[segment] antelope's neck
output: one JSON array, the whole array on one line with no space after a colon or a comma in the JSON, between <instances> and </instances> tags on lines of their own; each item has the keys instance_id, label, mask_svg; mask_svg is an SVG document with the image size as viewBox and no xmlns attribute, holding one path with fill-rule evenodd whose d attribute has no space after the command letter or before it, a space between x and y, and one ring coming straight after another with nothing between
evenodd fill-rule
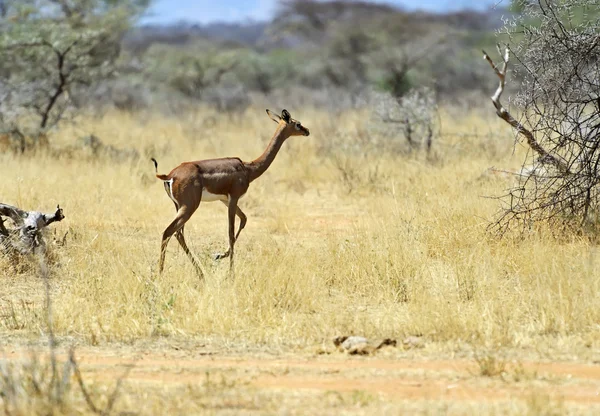
<instances>
[{"instance_id":1,"label":"antelope's neck","mask_svg":"<svg viewBox=\"0 0 600 416\"><path fill-rule=\"evenodd\" d=\"M287 137L284 133L285 127L284 125L280 125L277 129L269 144L263 154L253 161L246 164L246 168L249 170L250 176L250 182L251 182L261 176L269 167L275 158L283 143Z\"/></svg>"}]
</instances>

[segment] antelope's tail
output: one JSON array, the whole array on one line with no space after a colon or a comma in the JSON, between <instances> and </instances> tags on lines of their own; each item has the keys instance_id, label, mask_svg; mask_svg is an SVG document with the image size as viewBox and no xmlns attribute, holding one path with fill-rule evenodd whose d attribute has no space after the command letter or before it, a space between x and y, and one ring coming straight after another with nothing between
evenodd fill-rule
<instances>
[{"instance_id":1,"label":"antelope's tail","mask_svg":"<svg viewBox=\"0 0 600 416\"><path fill-rule=\"evenodd\" d=\"M161 180L166 181L170 179L168 175L160 174L158 174L158 163L155 158L151 158L151 160L154 164L155 167L156 177Z\"/></svg>"}]
</instances>

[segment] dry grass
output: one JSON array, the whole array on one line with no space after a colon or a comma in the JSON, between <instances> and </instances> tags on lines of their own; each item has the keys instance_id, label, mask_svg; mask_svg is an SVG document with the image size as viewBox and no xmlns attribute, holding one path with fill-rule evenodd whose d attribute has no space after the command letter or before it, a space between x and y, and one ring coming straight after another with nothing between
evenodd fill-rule
<instances>
[{"instance_id":1,"label":"dry grass","mask_svg":"<svg viewBox=\"0 0 600 416\"><path fill-rule=\"evenodd\" d=\"M499 204L485 196L501 194L511 180L484 174L489 167L516 167L520 158L512 153L512 137L501 121L470 116L460 120L445 118L436 157L429 161L390 154L347 155L344 162L355 174L352 193L332 154L322 153L336 128L343 139L354 140L353 132L364 128L365 114L346 114L333 121L327 114L309 110L291 110L311 131L311 138L291 138L267 173L252 186L240 204L250 219L236 247L236 280L228 280L228 263L214 263L209 256L226 246L226 215L224 205L204 203L186 227L187 242L208 271L203 283L174 240L169 247L164 276L156 276L160 234L175 212L160 182L154 179L150 155L159 159L159 171L166 172L183 160L230 156L252 159L262 152L276 125L258 108L232 119L204 110L172 120L151 114L137 116L113 112L100 119L87 118L79 125L53 133L55 145L71 144L76 137L93 133L112 146L137 148L143 156L133 163L39 155L29 159L0 154L1 201L30 209L50 210L59 202L67 219L52 227L60 238L68 230L66 247L55 250L57 263L53 270L56 335L74 337L80 344L133 343L158 337L180 340L199 340L240 352L251 347L290 351L327 343L336 335L354 333L372 337L424 336L427 351L472 352L473 345L539 357L595 359L600 348L600 265L597 247L583 238L553 236L541 229L527 236L496 239L485 231ZM0 333L33 337L43 328L43 287L33 270L20 268L17 276L0 259ZM373 400L358 393L355 398L342 398L370 406ZM532 395L530 406L539 407L541 402Z\"/></svg>"}]
</instances>

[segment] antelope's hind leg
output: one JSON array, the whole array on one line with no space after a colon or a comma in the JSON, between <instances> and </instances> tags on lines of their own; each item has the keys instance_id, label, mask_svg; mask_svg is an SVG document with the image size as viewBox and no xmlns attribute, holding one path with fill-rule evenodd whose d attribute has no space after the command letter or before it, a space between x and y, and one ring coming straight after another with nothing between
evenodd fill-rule
<instances>
[{"instance_id":1,"label":"antelope's hind leg","mask_svg":"<svg viewBox=\"0 0 600 416\"><path fill-rule=\"evenodd\" d=\"M168 226L163 233L161 245L161 250L159 262L159 273L163 272L166 250L167 246L172 236L177 233L176 237L186 253L192 260L192 256L185 242L182 230L185 224L197 209L200 203L200 196L198 199L193 201L189 204L182 204L178 210L174 220ZM201 271L195 260L191 261L197 269L200 275L202 276ZM181 239L180 236L180 231L181 233Z\"/></svg>"},{"instance_id":2,"label":"antelope's hind leg","mask_svg":"<svg viewBox=\"0 0 600 416\"><path fill-rule=\"evenodd\" d=\"M179 243L186 254L194 266L199 277L203 278L204 275L199 263L197 261L189 249L186 243L184 235L184 227L176 232L176 237Z\"/></svg>"}]
</instances>

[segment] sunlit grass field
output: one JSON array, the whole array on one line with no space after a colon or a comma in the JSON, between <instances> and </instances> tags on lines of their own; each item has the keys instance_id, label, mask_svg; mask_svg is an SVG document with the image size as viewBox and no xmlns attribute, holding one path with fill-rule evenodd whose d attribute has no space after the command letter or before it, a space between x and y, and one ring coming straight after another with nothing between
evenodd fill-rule
<instances>
[{"instance_id":1,"label":"sunlit grass field","mask_svg":"<svg viewBox=\"0 0 600 416\"><path fill-rule=\"evenodd\" d=\"M525 150L514 144L511 130L490 111L488 116L442 114L441 133L430 156L373 150L364 141L371 121L369 113L350 112L337 115L310 109L288 109L312 132L309 137L289 138L268 172L252 184L240 204L249 221L236 246L235 276L228 275L228 261L214 262L211 255L227 248L226 207L220 203L203 203L186 226L186 240L207 273L202 281L174 238L169 245L164 275L156 273L161 233L176 214L155 173L149 157L157 157L161 174L183 161L229 156L252 160L262 153L276 127L261 108L230 116L205 110L172 118L152 113L131 114L111 112L99 117L83 116L75 126L63 127L50 135L55 149L73 144L78 137L93 133L107 145L139 150L140 158L126 163L80 153L26 156L0 155L0 201L26 209L52 211L59 203L67 218L52 226L48 238L52 260L51 279L56 335L82 346L128 345L169 340L203 342L237 352L262 350L295 352L330 344L334 336L351 334L399 339L414 335L425 339L424 355L467 353L474 350L503 351L513 356L597 359L600 348L600 249L582 237L550 234L542 224L526 235L512 234L500 239L486 228L501 205L495 198L508 188L513 178L491 173L487 168L518 169ZM43 282L37 277L35 264L15 267L0 258L0 333L2 337L35 340L45 331ZM64 246L55 245L67 233Z\"/></svg>"},{"instance_id":2,"label":"sunlit grass field","mask_svg":"<svg viewBox=\"0 0 600 416\"><path fill-rule=\"evenodd\" d=\"M206 337L238 342L301 345L320 342L339 333L393 336L421 334L434 341L453 341L533 348L544 337L578 339L582 345L598 347L600 314L600 270L596 247L581 239L557 239L542 232L499 240L485 228L499 207L499 201L485 197L500 195L510 184L510 178L497 178L485 171L490 167L513 169L519 164L519 148L513 153L511 132L499 121L474 117L443 120L442 136L434 146L435 160L398 154L345 155L335 150L318 151L342 140L353 140L352 132L363 130L369 115L355 113L335 117L321 112L299 109L291 113L311 129L311 137L290 138L267 173L255 182L240 203L250 219L237 244L235 278L229 278L227 261L216 263L210 257L227 246L226 208L220 203L203 203L186 227L187 240L208 274L202 282L174 239L169 246L164 276L156 275L160 235L175 213L160 181L154 178L150 155L158 159L160 172L167 172L182 161L227 156L250 160L261 154L276 126L260 108L235 117L200 112L172 120L153 114L135 116L113 113L55 132L55 146L67 145L85 132L95 134L107 144L140 150L140 160L117 164L108 159L37 156L20 158L2 154L0 192L3 201L27 209L51 210L60 202L67 220L51 228L59 239L67 230L66 247L52 248L57 259L53 272L57 332L91 342L115 341L130 342L149 336ZM351 185L333 159L342 157L352 174ZM5 279L27 280L28 274L16 275L4 264ZM36 334L39 323L33 320L22 329ZM36 300L36 287L27 297Z\"/></svg>"}]
</instances>

